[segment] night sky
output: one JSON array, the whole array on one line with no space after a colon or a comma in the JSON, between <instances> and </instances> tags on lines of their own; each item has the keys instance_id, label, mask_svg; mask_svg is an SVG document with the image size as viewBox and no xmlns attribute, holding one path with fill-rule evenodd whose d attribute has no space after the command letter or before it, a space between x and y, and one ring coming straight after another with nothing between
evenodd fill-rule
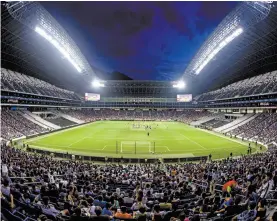
<instances>
[{"instance_id":1,"label":"night sky","mask_svg":"<svg viewBox=\"0 0 277 221\"><path fill-rule=\"evenodd\" d=\"M67 31L92 66L106 72L118 71L123 73L136 80L176 80L181 77L185 69L193 57L204 42L216 27L229 12L234 9L238 2L83 2L80 1L76 2L40 2L50 13Z\"/></svg>"}]
</instances>

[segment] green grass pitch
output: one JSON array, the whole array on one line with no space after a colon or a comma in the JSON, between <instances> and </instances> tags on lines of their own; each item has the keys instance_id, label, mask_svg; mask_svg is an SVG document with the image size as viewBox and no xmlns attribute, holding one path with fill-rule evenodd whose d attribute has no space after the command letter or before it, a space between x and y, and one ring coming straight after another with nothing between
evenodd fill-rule
<instances>
[{"instance_id":1,"label":"green grass pitch","mask_svg":"<svg viewBox=\"0 0 277 221\"><path fill-rule=\"evenodd\" d=\"M231 139L228 137L199 129L177 122L150 122L128 121L99 121L96 122L65 130L34 138L26 141L30 147L49 150L55 152L67 153L78 155L111 157L150 158L165 157L163 158L180 157L207 156L212 153L213 159L226 158L232 152L234 156L247 153L248 144L236 139ZM151 126L151 129L145 130L144 125ZM140 128L134 128L132 124L140 125ZM254 153L257 148L253 148ZM148 131L150 135L147 135Z\"/></svg>"}]
</instances>

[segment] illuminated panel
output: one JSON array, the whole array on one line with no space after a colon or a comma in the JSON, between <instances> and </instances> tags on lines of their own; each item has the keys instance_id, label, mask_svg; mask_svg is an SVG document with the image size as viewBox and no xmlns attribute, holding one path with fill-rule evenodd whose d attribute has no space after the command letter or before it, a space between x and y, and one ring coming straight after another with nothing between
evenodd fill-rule
<instances>
[{"instance_id":1,"label":"illuminated panel","mask_svg":"<svg viewBox=\"0 0 277 221\"><path fill-rule=\"evenodd\" d=\"M191 102L192 100L192 94L178 94L177 97L177 102Z\"/></svg>"},{"instance_id":2,"label":"illuminated panel","mask_svg":"<svg viewBox=\"0 0 277 221\"><path fill-rule=\"evenodd\" d=\"M80 67L69 54L68 51L68 49L63 47L55 38L46 32L46 31L39 27L37 27L36 26L35 31L43 37L53 45L67 60L76 68L79 73L82 71Z\"/></svg>"},{"instance_id":3,"label":"illuminated panel","mask_svg":"<svg viewBox=\"0 0 277 221\"><path fill-rule=\"evenodd\" d=\"M100 99L100 94L89 93L85 93L85 100L88 101L99 101Z\"/></svg>"}]
</instances>

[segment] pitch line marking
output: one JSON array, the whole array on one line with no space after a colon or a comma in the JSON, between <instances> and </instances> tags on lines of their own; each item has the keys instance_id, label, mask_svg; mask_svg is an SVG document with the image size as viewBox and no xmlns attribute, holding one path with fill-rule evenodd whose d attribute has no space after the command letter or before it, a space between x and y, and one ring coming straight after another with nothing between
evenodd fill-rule
<instances>
[{"instance_id":1,"label":"pitch line marking","mask_svg":"<svg viewBox=\"0 0 277 221\"><path fill-rule=\"evenodd\" d=\"M245 146L249 146L247 144L234 139L232 139L228 137L218 134L214 132L207 131L200 128L195 128L197 129L210 134L223 138L224 138L231 141L238 143Z\"/></svg>"},{"instance_id":2,"label":"pitch line marking","mask_svg":"<svg viewBox=\"0 0 277 221\"><path fill-rule=\"evenodd\" d=\"M172 151L167 147L169 146L156 146L154 147L159 148L163 147L167 149L168 151Z\"/></svg>"},{"instance_id":3,"label":"pitch line marking","mask_svg":"<svg viewBox=\"0 0 277 221\"><path fill-rule=\"evenodd\" d=\"M75 141L66 147L70 147L75 144L79 142L88 138L91 138L91 136L86 136L82 138L76 141Z\"/></svg>"},{"instance_id":4,"label":"pitch line marking","mask_svg":"<svg viewBox=\"0 0 277 221\"><path fill-rule=\"evenodd\" d=\"M40 135L36 137L29 139L28 139L26 143L27 143L40 140L47 137L58 134L67 132L68 131L74 130L74 129L86 127L90 126L98 121L94 121L96 122L91 122L85 123L81 125L74 126L69 128L64 128L60 130L56 131L57 130L54 130L46 134L42 135Z\"/></svg>"},{"instance_id":5,"label":"pitch line marking","mask_svg":"<svg viewBox=\"0 0 277 221\"><path fill-rule=\"evenodd\" d=\"M184 135L180 133L178 133L187 139L188 140L194 143L204 149L207 150L207 148L206 148L200 144L192 140Z\"/></svg>"}]
</instances>

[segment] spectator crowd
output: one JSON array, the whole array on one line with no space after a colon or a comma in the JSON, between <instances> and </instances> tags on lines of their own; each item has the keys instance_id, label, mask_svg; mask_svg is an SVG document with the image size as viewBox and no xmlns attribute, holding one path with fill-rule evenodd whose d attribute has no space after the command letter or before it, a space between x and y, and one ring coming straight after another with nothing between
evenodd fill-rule
<instances>
[{"instance_id":1,"label":"spectator crowd","mask_svg":"<svg viewBox=\"0 0 277 221\"><path fill-rule=\"evenodd\" d=\"M37 154L32 154L2 144L1 210L1 220L8 220L56 220L141 220L165 221L190 220L241 220L245 221L262 220L268 215L273 216L271 220L276 220L276 212L272 211L270 204L276 202L277 172L277 150L273 149L266 152L235 159L231 158L219 161L210 161L206 162L168 165L164 164L117 165L113 164L98 165L79 161L70 161L58 160L50 157Z\"/></svg>"},{"instance_id":2,"label":"spectator crowd","mask_svg":"<svg viewBox=\"0 0 277 221\"><path fill-rule=\"evenodd\" d=\"M20 111L13 111L2 109L1 112L1 137L6 139L9 140L15 138L36 134L42 133L47 131L48 130L44 128L33 122L29 120L22 116Z\"/></svg>"},{"instance_id":3,"label":"spectator crowd","mask_svg":"<svg viewBox=\"0 0 277 221\"><path fill-rule=\"evenodd\" d=\"M62 113L69 115L85 122L91 122L91 121L108 119L115 120L157 120L162 121L175 120L180 121L186 123L190 123L193 121L199 120L200 118L210 116L213 114L207 111L185 110L180 111L174 110L153 110L143 111L125 110L103 109L96 110L92 109L81 109L79 110L61 110Z\"/></svg>"},{"instance_id":4,"label":"spectator crowd","mask_svg":"<svg viewBox=\"0 0 277 221\"><path fill-rule=\"evenodd\" d=\"M29 93L38 95L42 95L61 98L76 100L80 100L80 99L74 92L59 88L49 83L33 77L22 74L9 70L2 68L1 69L1 90L15 91Z\"/></svg>"},{"instance_id":5,"label":"spectator crowd","mask_svg":"<svg viewBox=\"0 0 277 221\"><path fill-rule=\"evenodd\" d=\"M240 81L234 83L222 88L202 94L196 97L195 100L200 101L207 101L237 97L246 96L264 94L275 92L277 92L277 71L273 71L262 75L260 75Z\"/></svg>"},{"instance_id":6,"label":"spectator crowd","mask_svg":"<svg viewBox=\"0 0 277 221\"><path fill-rule=\"evenodd\" d=\"M240 136L244 138L245 139L252 139L256 141L259 141L263 143L267 144L271 142L277 142L277 114L275 113L262 113L247 123L244 124L230 131L229 133L236 136Z\"/></svg>"}]
</instances>

